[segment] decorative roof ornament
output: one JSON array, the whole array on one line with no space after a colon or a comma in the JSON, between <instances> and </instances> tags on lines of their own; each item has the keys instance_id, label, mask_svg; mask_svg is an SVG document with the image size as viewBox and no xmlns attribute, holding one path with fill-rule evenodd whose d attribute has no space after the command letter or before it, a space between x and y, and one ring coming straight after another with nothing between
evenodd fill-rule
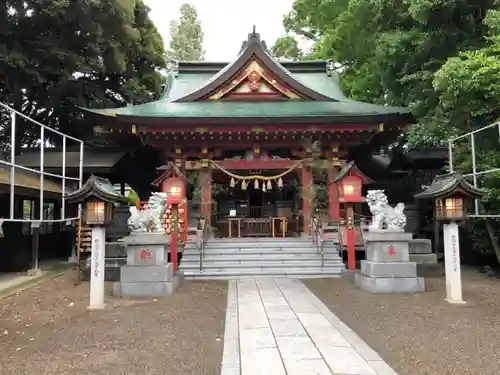
<instances>
[{"instance_id":1,"label":"decorative roof ornament","mask_svg":"<svg viewBox=\"0 0 500 375\"><path fill-rule=\"evenodd\" d=\"M254 92L259 90L261 84L260 79L261 81L261 76L259 72L255 70L253 70L248 74L249 86L250 90Z\"/></svg>"}]
</instances>

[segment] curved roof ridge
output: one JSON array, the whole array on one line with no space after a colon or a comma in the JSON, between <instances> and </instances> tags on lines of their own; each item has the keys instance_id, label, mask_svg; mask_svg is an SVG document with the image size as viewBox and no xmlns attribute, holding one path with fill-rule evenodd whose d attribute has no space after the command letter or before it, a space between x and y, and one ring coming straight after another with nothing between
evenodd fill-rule
<instances>
[{"instance_id":1,"label":"curved roof ridge","mask_svg":"<svg viewBox=\"0 0 500 375\"><path fill-rule=\"evenodd\" d=\"M168 72L166 77L165 86L160 96L160 100L168 97L168 96L171 91L174 81L173 72Z\"/></svg>"},{"instance_id":2,"label":"curved roof ridge","mask_svg":"<svg viewBox=\"0 0 500 375\"><path fill-rule=\"evenodd\" d=\"M206 96L214 91L242 69L254 56L262 62L274 75L283 80L293 89L301 93L312 100L321 101L332 101L335 100L314 90L296 80L290 72L286 69L275 59L270 55L265 44L261 40L259 34L254 32L248 35L248 40L243 44L242 49L235 61L227 65L210 79L204 86L180 98L173 100L176 102L187 102L196 101Z\"/></svg>"}]
</instances>

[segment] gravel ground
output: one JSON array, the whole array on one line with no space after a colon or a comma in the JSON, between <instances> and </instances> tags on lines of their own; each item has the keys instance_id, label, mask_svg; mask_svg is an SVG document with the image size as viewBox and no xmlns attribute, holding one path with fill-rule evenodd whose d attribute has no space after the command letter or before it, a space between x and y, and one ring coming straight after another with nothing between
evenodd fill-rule
<instances>
[{"instance_id":1,"label":"gravel ground","mask_svg":"<svg viewBox=\"0 0 500 375\"><path fill-rule=\"evenodd\" d=\"M304 282L336 315L353 329L397 371L399 375L498 375L500 371L500 280L487 277L472 269L464 269L463 274L463 284L464 298L468 304L459 306L449 304L443 300L445 296L445 278L426 278L426 286L427 292L415 294L374 295L360 291L347 280L312 280Z\"/></svg>"},{"instance_id":2,"label":"gravel ground","mask_svg":"<svg viewBox=\"0 0 500 375\"><path fill-rule=\"evenodd\" d=\"M222 352L227 290L227 282L202 283L185 281L173 297L162 299L132 300L107 298L107 310L99 312L88 312L88 284L73 285L74 277L72 273L42 283L28 290L0 300L0 375L59 374L114 374L145 375L149 374L196 375L219 375Z\"/></svg>"}]
</instances>

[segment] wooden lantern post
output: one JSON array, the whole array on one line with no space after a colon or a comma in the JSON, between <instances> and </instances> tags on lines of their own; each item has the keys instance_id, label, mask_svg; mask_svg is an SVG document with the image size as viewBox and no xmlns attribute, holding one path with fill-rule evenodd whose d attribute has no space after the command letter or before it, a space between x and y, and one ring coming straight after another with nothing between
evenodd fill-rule
<instances>
[{"instance_id":1,"label":"wooden lantern post","mask_svg":"<svg viewBox=\"0 0 500 375\"><path fill-rule=\"evenodd\" d=\"M128 198L116 193L108 180L95 176L91 176L81 188L74 192L66 196L66 202L70 204L83 204L83 221L92 228L91 262L90 269L90 293L88 310L94 310L104 309L105 255L105 237L106 228L111 222L113 218L113 212L115 204L128 204Z\"/></svg>"},{"instance_id":2,"label":"wooden lantern post","mask_svg":"<svg viewBox=\"0 0 500 375\"><path fill-rule=\"evenodd\" d=\"M167 196L166 204L171 211L170 217L172 222L171 230L170 259L173 267L173 271L177 273L177 267L178 263L177 256L178 250L177 245L178 237L177 235L183 225L187 225L184 221L184 208L178 208L184 202L186 197L184 181L178 177L170 177L165 180L165 188Z\"/></svg>"},{"instance_id":3,"label":"wooden lantern post","mask_svg":"<svg viewBox=\"0 0 500 375\"><path fill-rule=\"evenodd\" d=\"M356 269L355 242L354 204L363 201L362 192L362 180L360 177L353 175L344 176L338 183L339 191L339 198L340 202L344 203L346 215L347 237L348 270L352 271Z\"/></svg>"},{"instance_id":4,"label":"wooden lantern post","mask_svg":"<svg viewBox=\"0 0 500 375\"><path fill-rule=\"evenodd\" d=\"M421 193L415 195L416 199L434 199L435 219L443 223L444 250L445 260L446 288L446 301L455 304L463 304L461 273L459 235L458 223L466 220L466 210L467 202L473 199L480 199L486 192L469 184L459 173L454 172L443 175L437 176L429 187Z\"/></svg>"}]
</instances>

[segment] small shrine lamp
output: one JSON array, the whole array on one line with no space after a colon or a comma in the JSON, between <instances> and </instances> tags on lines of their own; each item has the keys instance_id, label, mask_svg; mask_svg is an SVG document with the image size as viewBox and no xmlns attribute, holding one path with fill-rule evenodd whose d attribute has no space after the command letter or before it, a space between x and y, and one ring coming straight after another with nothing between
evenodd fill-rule
<instances>
[{"instance_id":1,"label":"small shrine lamp","mask_svg":"<svg viewBox=\"0 0 500 375\"><path fill-rule=\"evenodd\" d=\"M170 260L172 264L174 273L177 271L178 261L177 236L178 232L185 232L184 208L178 208L186 199L185 184L181 178L177 177L170 177L165 180L164 185L167 196L166 203L167 206L165 211L169 213L165 219L169 221L171 230L170 231L171 236L170 251ZM168 235L168 230L166 230L166 231Z\"/></svg>"},{"instance_id":2,"label":"small shrine lamp","mask_svg":"<svg viewBox=\"0 0 500 375\"><path fill-rule=\"evenodd\" d=\"M445 260L446 287L446 300L451 303L458 304L463 304L462 291L460 258L459 235L458 223L466 220L466 216L467 212L466 208L473 199L480 199L486 192L471 185L459 173L454 172L437 176L432 183L432 184L423 191L415 195L416 199L434 199L435 219L443 223L444 250Z\"/></svg>"},{"instance_id":3,"label":"small shrine lamp","mask_svg":"<svg viewBox=\"0 0 500 375\"><path fill-rule=\"evenodd\" d=\"M364 201L362 194L362 187L363 181L360 177L353 175L348 175L344 176L339 176L337 180L338 187L339 201L344 204L346 215L347 237L347 245L348 269L352 271L356 269L355 243L354 212L354 203L358 203Z\"/></svg>"},{"instance_id":4,"label":"small shrine lamp","mask_svg":"<svg viewBox=\"0 0 500 375\"><path fill-rule=\"evenodd\" d=\"M93 226L103 226L108 223L112 220L113 210L113 204L108 202L95 200L90 200L85 203L83 214L83 219L88 225Z\"/></svg>"},{"instance_id":5,"label":"small shrine lamp","mask_svg":"<svg viewBox=\"0 0 500 375\"><path fill-rule=\"evenodd\" d=\"M105 249L105 228L113 220L113 211L115 204L128 204L128 198L117 193L115 191L109 180L97 177L92 175L81 188L65 196L68 204L83 204L83 221L92 228L91 262L90 277L90 287L89 310L104 309L104 291Z\"/></svg>"}]
</instances>

